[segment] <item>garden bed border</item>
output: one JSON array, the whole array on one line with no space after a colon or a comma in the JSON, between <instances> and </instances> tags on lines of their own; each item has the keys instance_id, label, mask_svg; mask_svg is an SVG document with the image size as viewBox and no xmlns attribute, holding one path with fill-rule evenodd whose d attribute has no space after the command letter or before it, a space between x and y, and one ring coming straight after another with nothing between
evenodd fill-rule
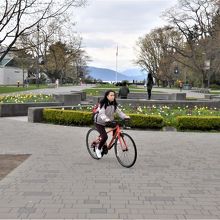
<instances>
[{"instance_id":1,"label":"garden bed border","mask_svg":"<svg viewBox=\"0 0 220 220\"><path fill-rule=\"evenodd\" d=\"M4 117L19 116L27 116L28 114L28 108L33 107L37 107L58 106L63 106L63 103L57 102L39 102L37 103L1 103L0 106L0 117Z\"/></svg>"}]
</instances>

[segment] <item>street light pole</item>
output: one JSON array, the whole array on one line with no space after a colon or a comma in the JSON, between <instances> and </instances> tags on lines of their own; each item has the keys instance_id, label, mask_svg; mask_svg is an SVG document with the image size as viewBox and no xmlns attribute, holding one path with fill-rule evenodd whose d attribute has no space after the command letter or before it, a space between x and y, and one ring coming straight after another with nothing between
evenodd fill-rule
<instances>
[{"instance_id":1,"label":"street light pole","mask_svg":"<svg viewBox=\"0 0 220 220\"><path fill-rule=\"evenodd\" d=\"M118 46L117 44L116 55L116 79L115 80L117 84L118 78L117 80L118 76Z\"/></svg>"},{"instance_id":2,"label":"street light pole","mask_svg":"<svg viewBox=\"0 0 220 220\"><path fill-rule=\"evenodd\" d=\"M210 82L210 71L209 73L210 67L210 60L206 59L208 60L205 60L204 66L207 76L207 86L209 90Z\"/></svg>"},{"instance_id":3,"label":"street light pole","mask_svg":"<svg viewBox=\"0 0 220 220\"><path fill-rule=\"evenodd\" d=\"M205 76L204 79L205 77L204 81L207 77L207 86L209 90L210 82L210 71L209 73L210 67L210 61L207 56L207 53L205 52L201 53L204 55L204 67L203 68ZM204 89L205 87L205 82L203 83L204 85Z\"/></svg>"},{"instance_id":4,"label":"street light pole","mask_svg":"<svg viewBox=\"0 0 220 220\"><path fill-rule=\"evenodd\" d=\"M39 22L37 25L37 66L36 64L37 69L36 72L37 70L36 77L37 83L37 87L39 87Z\"/></svg>"}]
</instances>

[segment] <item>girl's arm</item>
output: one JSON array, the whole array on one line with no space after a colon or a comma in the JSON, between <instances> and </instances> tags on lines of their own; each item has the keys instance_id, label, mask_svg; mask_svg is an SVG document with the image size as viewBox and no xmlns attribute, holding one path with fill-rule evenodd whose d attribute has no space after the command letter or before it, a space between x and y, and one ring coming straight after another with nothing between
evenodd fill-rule
<instances>
[{"instance_id":1,"label":"girl's arm","mask_svg":"<svg viewBox=\"0 0 220 220\"><path fill-rule=\"evenodd\" d=\"M122 110L117 107L116 110L117 115L118 114L121 119L130 118L130 117L126 115L126 114L121 111Z\"/></svg>"}]
</instances>

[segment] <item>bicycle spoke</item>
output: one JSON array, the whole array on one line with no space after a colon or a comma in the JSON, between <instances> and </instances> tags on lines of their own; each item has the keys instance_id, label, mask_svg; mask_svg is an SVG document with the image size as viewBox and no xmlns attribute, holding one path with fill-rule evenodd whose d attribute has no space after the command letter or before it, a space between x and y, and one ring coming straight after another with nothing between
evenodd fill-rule
<instances>
[{"instance_id":1,"label":"bicycle spoke","mask_svg":"<svg viewBox=\"0 0 220 220\"><path fill-rule=\"evenodd\" d=\"M128 168L133 166L136 160L137 154L136 146L133 140L128 134L124 133L123 133L121 137L121 143L118 138L116 139L115 144L115 151L116 157L120 164L123 166Z\"/></svg>"},{"instance_id":2,"label":"bicycle spoke","mask_svg":"<svg viewBox=\"0 0 220 220\"><path fill-rule=\"evenodd\" d=\"M98 129L93 128L89 130L86 136L86 141L87 149L90 155L95 159L99 159L96 154L95 149L94 141L98 138L96 137L99 137L100 134L99 133L97 130Z\"/></svg>"},{"instance_id":3,"label":"bicycle spoke","mask_svg":"<svg viewBox=\"0 0 220 220\"><path fill-rule=\"evenodd\" d=\"M129 154L128 151L123 151L119 152L118 158L119 157L120 157L124 164L131 164L132 163L132 159L134 158L129 158Z\"/></svg>"}]
</instances>

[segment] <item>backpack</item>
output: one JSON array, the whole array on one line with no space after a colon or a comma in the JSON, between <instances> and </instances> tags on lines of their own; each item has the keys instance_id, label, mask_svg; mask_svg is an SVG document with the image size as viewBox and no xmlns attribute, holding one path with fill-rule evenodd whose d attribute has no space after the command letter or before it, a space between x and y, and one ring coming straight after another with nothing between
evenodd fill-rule
<instances>
[{"instance_id":1,"label":"backpack","mask_svg":"<svg viewBox=\"0 0 220 220\"><path fill-rule=\"evenodd\" d=\"M92 114L94 114L98 113L98 109L100 106L99 102L98 104L97 102L92 108Z\"/></svg>"},{"instance_id":2,"label":"backpack","mask_svg":"<svg viewBox=\"0 0 220 220\"><path fill-rule=\"evenodd\" d=\"M92 108L92 119L94 119L94 117L99 111L100 103L95 104Z\"/></svg>"}]
</instances>

